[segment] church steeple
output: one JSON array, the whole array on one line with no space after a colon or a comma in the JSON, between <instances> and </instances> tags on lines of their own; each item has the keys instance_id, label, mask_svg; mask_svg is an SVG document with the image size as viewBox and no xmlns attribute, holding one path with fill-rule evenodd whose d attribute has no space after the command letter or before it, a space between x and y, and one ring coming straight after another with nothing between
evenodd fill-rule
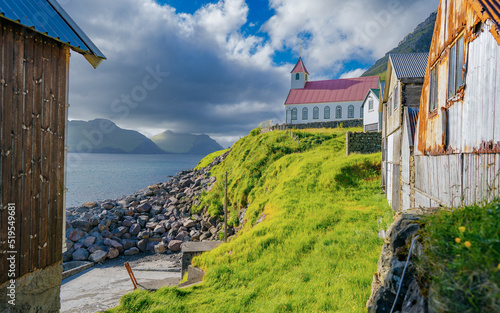
<instances>
[{"instance_id":1,"label":"church steeple","mask_svg":"<svg viewBox=\"0 0 500 313\"><path fill-rule=\"evenodd\" d=\"M305 84L308 80L309 73L308 72L303 62L301 57L300 56L297 62L297 63L291 73L291 88L294 89L300 89L304 88Z\"/></svg>"}]
</instances>

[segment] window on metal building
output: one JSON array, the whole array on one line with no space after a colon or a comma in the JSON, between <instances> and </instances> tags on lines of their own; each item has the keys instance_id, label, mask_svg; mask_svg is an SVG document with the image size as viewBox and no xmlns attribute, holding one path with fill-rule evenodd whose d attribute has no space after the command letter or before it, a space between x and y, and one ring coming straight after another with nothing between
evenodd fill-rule
<instances>
[{"instance_id":1,"label":"window on metal building","mask_svg":"<svg viewBox=\"0 0 500 313\"><path fill-rule=\"evenodd\" d=\"M464 65L464 36L462 35L450 49L449 62L449 69L448 92L448 98L455 96L459 88L463 85L464 81L464 73L463 69Z\"/></svg>"},{"instance_id":2,"label":"window on metal building","mask_svg":"<svg viewBox=\"0 0 500 313\"><path fill-rule=\"evenodd\" d=\"M438 75L436 66L431 70L430 75L430 83L429 90L430 88L429 103L429 112L431 112L437 109L438 83Z\"/></svg>"}]
</instances>

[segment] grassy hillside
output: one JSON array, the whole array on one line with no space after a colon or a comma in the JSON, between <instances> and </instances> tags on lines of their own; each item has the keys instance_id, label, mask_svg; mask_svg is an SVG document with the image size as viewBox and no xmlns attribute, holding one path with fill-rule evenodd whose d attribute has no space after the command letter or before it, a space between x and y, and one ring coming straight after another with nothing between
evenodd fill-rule
<instances>
[{"instance_id":1,"label":"grassy hillside","mask_svg":"<svg viewBox=\"0 0 500 313\"><path fill-rule=\"evenodd\" d=\"M385 81L385 79L389 54L404 53L408 53L429 52L433 34L435 21L436 19L437 13L433 12L425 21L417 26L413 32L408 35L401 41L397 47L389 51L385 56L380 59L370 68L361 76L381 76L381 81Z\"/></svg>"},{"instance_id":2,"label":"grassy hillside","mask_svg":"<svg viewBox=\"0 0 500 313\"><path fill-rule=\"evenodd\" d=\"M177 133L168 130L151 138L152 141L156 144L164 151L170 153L180 153L200 155L205 155L223 149L218 143L207 135L197 135Z\"/></svg>"},{"instance_id":3,"label":"grassy hillside","mask_svg":"<svg viewBox=\"0 0 500 313\"><path fill-rule=\"evenodd\" d=\"M240 209L247 208L242 229L236 238L212 251L194 259L193 263L207 272L202 284L185 289L163 288L156 292L136 291L123 297L119 306L110 312L366 312L365 304L371 292L372 275L376 270L383 240L378 238L377 218L382 216L387 223L392 223L392 214L379 188L380 154L345 156L345 129L288 131L277 131L258 135L254 132L235 143L227 159L211 171L218 178L211 192L202 195L200 210L206 207L214 216L222 212L224 171L228 171L230 222L237 225Z\"/></svg>"},{"instance_id":4,"label":"grassy hillside","mask_svg":"<svg viewBox=\"0 0 500 313\"><path fill-rule=\"evenodd\" d=\"M68 122L68 143L70 152L107 153L124 153L147 154L160 154L165 152L160 149L148 138L137 131L122 129L115 125L112 121L103 119L96 119L88 122L75 120Z\"/></svg>"}]
</instances>

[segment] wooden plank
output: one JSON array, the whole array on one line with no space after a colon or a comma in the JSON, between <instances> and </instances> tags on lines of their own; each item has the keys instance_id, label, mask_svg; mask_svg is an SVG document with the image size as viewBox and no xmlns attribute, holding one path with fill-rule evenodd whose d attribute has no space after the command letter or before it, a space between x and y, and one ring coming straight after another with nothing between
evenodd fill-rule
<instances>
[{"instance_id":1,"label":"wooden plank","mask_svg":"<svg viewBox=\"0 0 500 313\"><path fill-rule=\"evenodd\" d=\"M51 82L51 89L50 108L51 112L50 121L50 168L49 175L50 197L50 206L49 225L50 229L49 236L49 255L48 264L53 264L56 260L57 249L56 244L59 231L57 228L58 210L58 202L59 184L57 175L58 173L58 159L59 155L58 150L58 116L59 112L58 107L58 90L58 72L59 52L60 50L57 44L52 44L51 69L52 73Z\"/></svg>"},{"instance_id":2,"label":"wooden plank","mask_svg":"<svg viewBox=\"0 0 500 313\"><path fill-rule=\"evenodd\" d=\"M13 184L14 192L13 200L16 205L16 233L17 239L16 244L18 259L17 275L20 277L28 273L29 250L25 248L29 241L29 232L25 232L23 228L29 221L29 207L25 206L23 195L25 192L23 183L24 175L23 167L24 161L23 125L24 119L24 42L23 30L21 26L16 25L14 28L14 79L13 111L12 116L14 128L13 139L13 156L14 160L13 169L14 180Z\"/></svg>"},{"instance_id":3,"label":"wooden plank","mask_svg":"<svg viewBox=\"0 0 500 313\"><path fill-rule=\"evenodd\" d=\"M56 261L62 260L62 256L64 227L64 214L65 208L64 195L65 183L64 179L65 171L65 143L66 125L67 85L67 79L69 60L69 48L61 48L59 61L58 64L58 111L59 109L58 118L58 173L57 177L58 183L58 205L57 228L58 231L56 239Z\"/></svg>"},{"instance_id":4,"label":"wooden plank","mask_svg":"<svg viewBox=\"0 0 500 313\"><path fill-rule=\"evenodd\" d=\"M41 122L41 118L43 99L43 87L42 83L43 71L43 43L41 35L35 35L34 50L34 88L33 123L33 127L32 178L33 189L32 196L32 205L33 209L32 214L31 235L32 233L30 250L32 255L30 268L34 270L40 268L41 259L40 258L40 240L41 204L41 191L42 183L40 179L41 175L41 147L42 141Z\"/></svg>"},{"instance_id":5,"label":"wooden plank","mask_svg":"<svg viewBox=\"0 0 500 313\"><path fill-rule=\"evenodd\" d=\"M1 225L7 225L8 219L7 208L3 206L8 203L10 195L10 177L10 173L6 172L8 162L7 153L8 143L11 135L5 131L11 127L5 124L11 120L5 118L8 108L8 104L5 100L6 87L5 85L7 73L6 68L7 50L6 52L7 40L7 29L4 29L5 23L0 19L0 62L1 73L0 94L0 156L1 160L0 165L0 177L1 181L0 194L0 221ZM4 231L0 231L0 285L8 280L8 267L7 256L4 251L7 251L7 233Z\"/></svg>"},{"instance_id":6,"label":"wooden plank","mask_svg":"<svg viewBox=\"0 0 500 313\"><path fill-rule=\"evenodd\" d=\"M461 196L462 198L461 189L461 176L462 172L460 160L460 155L454 154L449 157L450 184L451 194L451 203L453 207L457 207L461 205Z\"/></svg>"},{"instance_id":7,"label":"wooden plank","mask_svg":"<svg viewBox=\"0 0 500 313\"><path fill-rule=\"evenodd\" d=\"M33 64L33 35L25 35L24 56L25 61L24 72L24 122L23 143L24 147L23 168L24 175L23 180L23 208L27 211L24 211L23 218L22 232L27 238L22 240L22 250L25 257L22 261L28 272L33 272L32 261L33 256L31 252L31 224L33 223L32 190L32 178L33 122L33 90L34 84L33 77L34 73Z\"/></svg>"},{"instance_id":8,"label":"wooden plank","mask_svg":"<svg viewBox=\"0 0 500 313\"><path fill-rule=\"evenodd\" d=\"M13 107L13 93L14 71L14 39L13 32L14 32L12 24L7 24L3 31L5 32L4 39L5 39L4 44L5 53L4 58L3 78L5 82L4 86L3 101L3 111L6 117L12 115ZM12 202L13 202L12 186L12 177L13 149L12 142L13 122L13 118L5 118L3 122L3 135L4 133L2 144L3 148L2 165L2 206ZM8 240L6 234L4 234L4 240ZM10 251L9 247L5 245L6 250ZM6 221L4 225L8 225ZM5 276L8 272L4 272Z\"/></svg>"},{"instance_id":9,"label":"wooden plank","mask_svg":"<svg viewBox=\"0 0 500 313\"><path fill-rule=\"evenodd\" d=\"M49 184L50 158L50 136L49 132L50 128L50 93L51 70L50 61L52 53L50 44L47 39L43 39L43 68L42 83L43 87L42 98L41 130L42 134L41 155L41 184L40 227L40 268L43 268L48 265L49 253L48 249L49 231L48 225L50 216L50 188Z\"/></svg>"},{"instance_id":10,"label":"wooden plank","mask_svg":"<svg viewBox=\"0 0 500 313\"><path fill-rule=\"evenodd\" d=\"M494 138L493 136L494 143L500 143L500 76L500 47L498 44L496 47L496 62L495 73L494 77L496 78L495 85L494 108L494 112L492 112L494 116Z\"/></svg>"}]
</instances>

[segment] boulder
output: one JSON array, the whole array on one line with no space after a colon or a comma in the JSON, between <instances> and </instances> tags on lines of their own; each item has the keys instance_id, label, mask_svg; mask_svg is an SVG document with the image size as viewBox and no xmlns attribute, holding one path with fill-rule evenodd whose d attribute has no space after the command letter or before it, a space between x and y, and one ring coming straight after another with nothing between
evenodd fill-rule
<instances>
[{"instance_id":1,"label":"boulder","mask_svg":"<svg viewBox=\"0 0 500 313\"><path fill-rule=\"evenodd\" d=\"M97 207L97 202L93 201L94 202L86 202L83 204L81 205L84 207L88 208L92 208Z\"/></svg>"},{"instance_id":2,"label":"boulder","mask_svg":"<svg viewBox=\"0 0 500 313\"><path fill-rule=\"evenodd\" d=\"M125 219L122 223L122 226L127 227L131 227L133 224L131 220L129 220Z\"/></svg>"},{"instance_id":3,"label":"boulder","mask_svg":"<svg viewBox=\"0 0 500 313\"><path fill-rule=\"evenodd\" d=\"M147 248L148 243L148 239L141 239L143 240L139 240L137 244L137 248L142 252L145 252Z\"/></svg>"},{"instance_id":4,"label":"boulder","mask_svg":"<svg viewBox=\"0 0 500 313\"><path fill-rule=\"evenodd\" d=\"M155 253L165 253L167 251L167 247L166 249L164 242L160 243L154 246Z\"/></svg>"},{"instance_id":5,"label":"boulder","mask_svg":"<svg viewBox=\"0 0 500 313\"><path fill-rule=\"evenodd\" d=\"M156 234L162 234L166 232L165 228L163 226L159 225L157 225L154 230L153 232Z\"/></svg>"},{"instance_id":6,"label":"boulder","mask_svg":"<svg viewBox=\"0 0 500 313\"><path fill-rule=\"evenodd\" d=\"M93 262L96 263L103 261L107 258L105 257L109 254L105 251L99 250L97 250L90 255L88 259Z\"/></svg>"},{"instance_id":7,"label":"boulder","mask_svg":"<svg viewBox=\"0 0 500 313\"><path fill-rule=\"evenodd\" d=\"M132 248L125 251L124 254L126 256L134 255L139 253L140 252L138 248L134 247L132 247Z\"/></svg>"},{"instance_id":8,"label":"boulder","mask_svg":"<svg viewBox=\"0 0 500 313\"><path fill-rule=\"evenodd\" d=\"M142 215L137 218L137 220L138 222L141 227L145 227L146 224L149 219L150 218L146 215Z\"/></svg>"},{"instance_id":9,"label":"boulder","mask_svg":"<svg viewBox=\"0 0 500 313\"><path fill-rule=\"evenodd\" d=\"M168 249L169 249L174 252L178 252L181 251L181 244L184 242L180 240L171 240L168 244Z\"/></svg>"},{"instance_id":10,"label":"boulder","mask_svg":"<svg viewBox=\"0 0 500 313\"><path fill-rule=\"evenodd\" d=\"M86 248L87 248L92 245L96 241L96 237L90 236L86 238L85 237L83 244Z\"/></svg>"},{"instance_id":11,"label":"boulder","mask_svg":"<svg viewBox=\"0 0 500 313\"><path fill-rule=\"evenodd\" d=\"M82 238L84 234L84 232L80 229L73 229L70 233L68 237L71 241L76 242Z\"/></svg>"},{"instance_id":12,"label":"boulder","mask_svg":"<svg viewBox=\"0 0 500 313\"><path fill-rule=\"evenodd\" d=\"M80 248L76 250L72 255L73 260L78 261L85 261L87 260L89 256L89 252L85 249L84 248Z\"/></svg>"},{"instance_id":13,"label":"boulder","mask_svg":"<svg viewBox=\"0 0 500 313\"><path fill-rule=\"evenodd\" d=\"M196 222L193 220L186 220L185 222L184 220L183 226L187 228L190 228L196 226Z\"/></svg>"},{"instance_id":14,"label":"boulder","mask_svg":"<svg viewBox=\"0 0 500 313\"><path fill-rule=\"evenodd\" d=\"M120 237L128 231L128 228L124 226L121 226L119 227L114 230L113 230L112 234L117 237Z\"/></svg>"},{"instance_id":15,"label":"boulder","mask_svg":"<svg viewBox=\"0 0 500 313\"><path fill-rule=\"evenodd\" d=\"M146 202L144 203L143 203L136 207L136 209L137 211L142 213L149 212L152 206L148 203Z\"/></svg>"},{"instance_id":16,"label":"boulder","mask_svg":"<svg viewBox=\"0 0 500 313\"><path fill-rule=\"evenodd\" d=\"M137 245L137 241L136 240L132 240L124 239L126 240L122 240L122 243L124 250L128 250L136 246Z\"/></svg>"},{"instance_id":17,"label":"boulder","mask_svg":"<svg viewBox=\"0 0 500 313\"><path fill-rule=\"evenodd\" d=\"M119 256L119 251L116 249L112 247L108 250L107 256L109 259L113 259Z\"/></svg>"},{"instance_id":18,"label":"boulder","mask_svg":"<svg viewBox=\"0 0 500 313\"><path fill-rule=\"evenodd\" d=\"M134 224L130 227L129 232L130 234L134 236L136 235L140 232L141 228L139 224Z\"/></svg>"}]
</instances>

